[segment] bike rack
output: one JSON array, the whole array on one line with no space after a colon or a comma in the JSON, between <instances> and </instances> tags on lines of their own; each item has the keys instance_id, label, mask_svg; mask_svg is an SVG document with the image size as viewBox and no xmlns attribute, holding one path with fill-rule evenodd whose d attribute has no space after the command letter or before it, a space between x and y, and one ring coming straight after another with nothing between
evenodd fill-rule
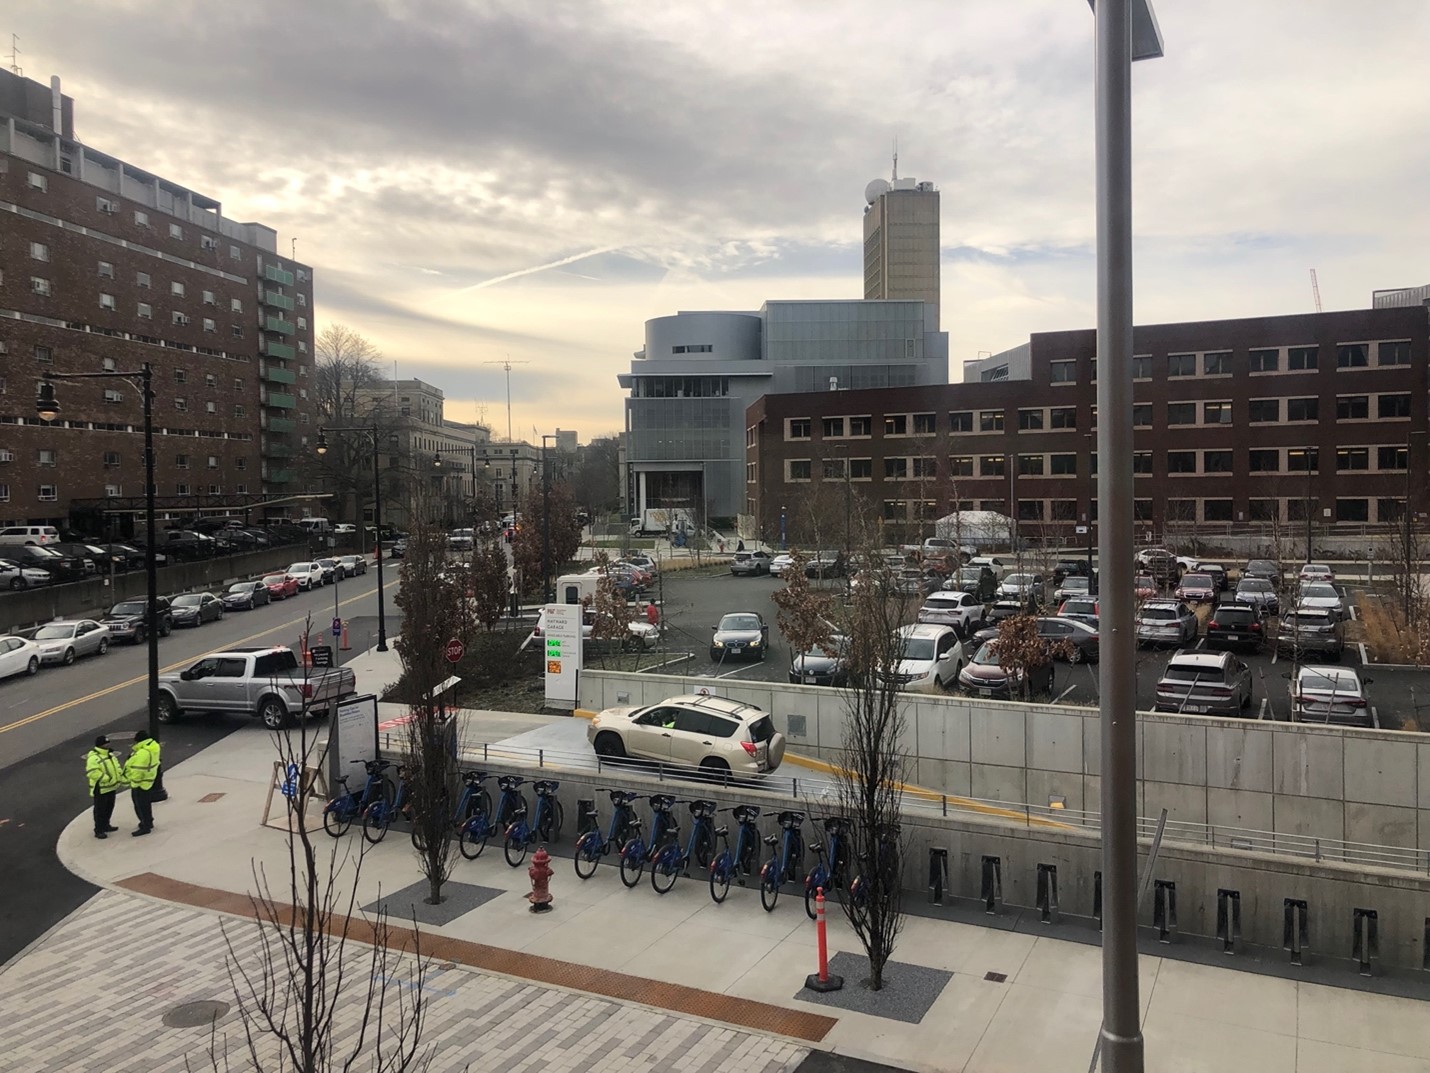
<instances>
[{"instance_id":1,"label":"bike rack","mask_svg":"<svg viewBox=\"0 0 1430 1073\"><path fill-rule=\"evenodd\" d=\"M1172 941L1171 934L1177 926L1176 890L1174 881L1166 880L1154 880L1154 899L1153 922L1158 931L1159 942L1167 945Z\"/></svg>"},{"instance_id":2,"label":"bike rack","mask_svg":"<svg viewBox=\"0 0 1430 1073\"><path fill-rule=\"evenodd\" d=\"M988 915L996 915L1000 910L1002 897L1001 874L1001 858L993 855L982 855L982 866L981 899Z\"/></svg>"},{"instance_id":3,"label":"bike rack","mask_svg":"<svg viewBox=\"0 0 1430 1073\"><path fill-rule=\"evenodd\" d=\"M1041 922L1045 924L1054 924L1059 922L1060 910L1056 865L1040 863L1037 865L1036 900Z\"/></svg>"},{"instance_id":4,"label":"bike rack","mask_svg":"<svg viewBox=\"0 0 1430 1073\"><path fill-rule=\"evenodd\" d=\"M929 900L931 904L944 905L944 893L949 887L948 858L948 849L932 847L929 850Z\"/></svg>"},{"instance_id":5,"label":"bike rack","mask_svg":"<svg viewBox=\"0 0 1430 1073\"><path fill-rule=\"evenodd\" d=\"M1235 945L1241 936L1241 906L1240 891L1231 889L1218 889L1217 900L1216 934L1223 944L1223 953L1230 955L1235 954Z\"/></svg>"},{"instance_id":6,"label":"bike rack","mask_svg":"<svg viewBox=\"0 0 1430 1073\"><path fill-rule=\"evenodd\" d=\"M1358 962L1360 975L1367 977L1374 975L1372 961L1379 958L1378 933L1378 914L1376 910L1354 907L1353 912L1353 946L1352 955Z\"/></svg>"},{"instance_id":7,"label":"bike rack","mask_svg":"<svg viewBox=\"0 0 1430 1073\"><path fill-rule=\"evenodd\" d=\"M1303 964L1304 951L1309 946L1308 912L1306 899L1285 898L1284 906L1283 948L1289 951L1291 964L1298 966Z\"/></svg>"}]
</instances>

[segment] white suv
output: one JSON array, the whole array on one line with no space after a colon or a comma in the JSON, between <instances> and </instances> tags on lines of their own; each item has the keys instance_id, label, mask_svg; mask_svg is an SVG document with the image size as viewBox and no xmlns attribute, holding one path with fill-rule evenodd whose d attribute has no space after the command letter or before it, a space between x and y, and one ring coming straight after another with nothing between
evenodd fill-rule
<instances>
[{"instance_id":1,"label":"white suv","mask_svg":"<svg viewBox=\"0 0 1430 1073\"><path fill-rule=\"evenodd\" d=\"M971 594L966 592L943 590L929 594L917 615L918 622L923 623L951 626L963 636L967 636L975 623L981 623L985 615L985 607Z\"/></svg>"},{"instance_id":2,"label":"white suv","mask_svg":"<svg viewBox=\"0 0 1430 1073\"><path fill-rule=\"evenodd\" d=\"M965 662L963 648L954 630L948 626L928 624L919 624L900 627L896 632L901 641L901 657L890 675L901 691L934 693L949 688L956 682Z\"/></svg>"},{"instance_id":3,"label":"white suv","mask_svg":"<svg viewBox=\"0 0 1430 1073\"><path fill-rule=\"evenodd\" d=\"M12 526L0 529L0 545L45 545L60 542L60 535L54 526Z\"/></svg>"}]
</instances>

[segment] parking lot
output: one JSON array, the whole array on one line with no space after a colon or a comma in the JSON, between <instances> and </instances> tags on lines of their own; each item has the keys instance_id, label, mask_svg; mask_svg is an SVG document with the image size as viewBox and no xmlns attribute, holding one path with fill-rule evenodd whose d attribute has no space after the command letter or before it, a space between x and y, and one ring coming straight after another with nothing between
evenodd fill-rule
<instances>
[{"instance_id":1,"label":"parking lot","mask_svg":"<svg viewBox=\"0 0 1430 1073\"><path fill-rule=\"evenodd\" d=\"M663 583L665 636L667 650L693 652L693 660L672 666L670 672L786 683L792 654L776 624L777 609L770 596L784 585L780 579L767 577L734 577L727 572L668 571ZM1412 730L1430 727L1430 672L1412 669L1361 666L1357 648L1348 645L1341 662L1374 680L1368 689L1381 727ZM751 611L762 614L770 629L770 648L763 661L715 662L709 656L710 629L725 613ZM1251 669L1253 682L1252 718L1289 719L1289 660L1270 651L1240 656ZM1054 693L1058 703L1091 706L1098 704L1097 666L1059 663L1055 668ZM1155 701L1155 684L1174 648L1139 648L1137 660L1137 694L1139 710L1151 710ZM837 594L842 590L843 581L811 582Z\"/></svg>"}]
</instances>

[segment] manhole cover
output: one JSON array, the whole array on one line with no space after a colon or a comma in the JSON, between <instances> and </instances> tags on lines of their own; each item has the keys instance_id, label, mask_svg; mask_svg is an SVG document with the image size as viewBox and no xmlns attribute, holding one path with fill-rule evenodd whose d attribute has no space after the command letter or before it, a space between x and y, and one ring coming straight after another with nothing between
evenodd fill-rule
<instances>
[{"instance_id":1,"label":"manhole cover","mask_svg":"<svg viewBox=\"0 0 1430 1073\"><path fill-rule=\"evenodd\" d=\"M180 1004L170 1009L163 1017L163 1023L170 1027L182 1028L189 1027L207 1027L227 1013L229 1009L229 1003L216 1000L202 1000Z\"/></svg>"}]
</instances>

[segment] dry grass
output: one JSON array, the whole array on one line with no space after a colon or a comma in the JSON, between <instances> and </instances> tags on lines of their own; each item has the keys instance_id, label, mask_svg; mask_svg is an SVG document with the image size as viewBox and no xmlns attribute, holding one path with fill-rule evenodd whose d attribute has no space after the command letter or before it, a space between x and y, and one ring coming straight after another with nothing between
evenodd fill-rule
<instances>
[{"instance_id":1,"label":"dry grass","mask_svg":"<svg viewBox=\"0 0 1430 1073\"><path fill-rule=\"evenodd\" d=\"M1430 635L1422 636L1420 632L1406 627L1403 611L1390 600L1362 597L1359 602L1361 632L1372 662L1379 663L1424 664L1430 657Z\"/></svg>"}]
</instances>

